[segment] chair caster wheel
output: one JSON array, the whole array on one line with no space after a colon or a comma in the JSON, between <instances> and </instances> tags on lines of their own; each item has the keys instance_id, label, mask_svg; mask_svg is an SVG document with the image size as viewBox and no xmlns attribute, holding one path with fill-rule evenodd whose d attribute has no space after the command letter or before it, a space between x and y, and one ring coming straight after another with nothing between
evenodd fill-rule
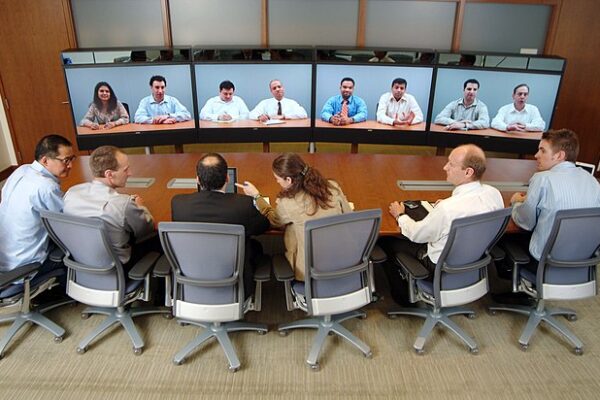
<instances>
[{"instance_id":1,"label":"chair caster wheel","mask_svg":"<svg viewBox=\"0 0 600 400\"><path fill-rule=\"evenodd\" d=\"M261 335L266 335L267 331L262 330L258 330L257 333L257 334L263 336Z\"/></svg>"},{"instance_id":2,"label":"chair caster wheel","mask_svg":"<svg viewBox=\"0 0 600 400\"><path fill-rule=\"evenodd\" d=\"M81 313L81 319L85 319L84 320L89 318L90 316L90 314L88 313Z\"/></svg>"},{"instance_id":3,"label":"chair caster wheel","mask_svg":"<svg viewBox=\"0 0 600 400\"><path fill-rule=\"evenodd\" d=\"M578 319L576 314L570 314L566 316L566 318L567 320L573 322L578 320L576 319Z\"/></svg>"},{"instance_id":4,"label":"chair caster wheel","mask_svg":"<svg viewBox=\"0 0 600 400\"><path fill-rule=\"evenodd\" d=\"M372 359L373 358L373 354L372 351L368 351L370 352L364 354L364 357L368 359Z\"/></svg>"},{"instance_id":5,"label":"chair caster wheel","mask_svg":"<svg viewBox=\"0 0 600 400\"><path fill-rule=\"evenodd\" d=\"M520 343L520 349L523 351L527 351L528 349L529 344L528 346L528 344L524 344Z\"/></svg>"},{"instance_id":6,"label":"chair caster wheel","mask_svg":"<svg viewBox=\"0 0 600 400\"><path fill-rule=\"evenodd\" d=\"M162 314L165 319L169 320L173 319L173 315L170 313L165 313L163 314Z\"/></svg>"},{"instance_id":7,"label":"chair caster wheel","mask_svg":"<svg viewBox=\"0 0 600 400\"><path fill-rule=\"evenodd\" d=\"M57 343L61 343L63 340L64 336L60 335L62 336L55 336L54 338L54 342Z\"/></svg>"},{"instance_id":8,"label":"chair caster wheel","mask_svg":"<svg viewBox=\"0 0 600 400\"><path fill-rule=\"evenodd\" d=\"M368 317L367 316L366 314L363 314L359 316L359 319L364 320Z\"/></svg>"},{"instance_id":9,"label":"chair caster wheel","mask_svg":"<svg viewBox=\"0 0 600 400\"><path fill-rule=\"evenodd\" d=\"M577 348L574 348L574 354L577 355L583 355L583 348L579 347L575 347Z\"/></svg>"},{"instance_id":10,"label":"chair caster wheel","mask_svg":"<svg viewBox=\"0 0 600 400\"><path fill-rule=\"evenodd\" d=\"M471 320L476 318L476 314L474 313L468 313L470 314L466 314L466 316L468 319L472 319Z\"/></svg>"},{"instance_id":11,"label":"chair caster wheel","mask_svg":"<svg viewBox=\"0 0 600 400\"><path fill-rule=\"evenodd\" d=\"M398 318L399 317L395 314L388 314L388 318L394 320Z\"/></svg>"},{"instance_id":12,"label":"chair caster wheel","mask_svg":"<svg viewBox=\"0 0 600 400\"><path fill-rule=\"evenodd\" d=\"M318 362L314 364L308 364L311 370L311 371L316 372L320 370L320 365Z\"/></svg>"},{"instance_id":13,"label":"chair caster wheel","mask_svg":"<svg viewBox=\"0 0 600 400\"><path fill-rule=\"evenodd\" d=\"M233 367L230 366L228 369L229 369L229 372L234 373L238 371L239 371L240 367L241 366Z\"/></svg>"},{"instance_id":14,"label":"chair caster wheel","mask_svg":"<svg viewBox=\"0 0 600 400\"><path fill-rule=\"evenodd\" d=\"M134 355L138 356L142 354L143 350L143 348L141 347L133 347L133 351Z\"/></svg>"},{"instance_id":15,"label":"chair caster wheel","mask_svg":"<svg viewBox=\"0 0 600 400\"><path fill-rule=\"evenodd\" d=\"M180 359L182 360L173 360L173 364L177 366L178 366L182 365L185 361L185 359Z\"/></svg>"},{"instance_id":16,"label":"chair caster wheel","mask_svg":"<svg viewBox=\"0 0 600 400\"><path fill-rule=\"evenodd\" d=\"M78 347L76 350L77 353L80 354L84 354L88 349L88 347L86 346L84 347Z\"/></svg>"},{"instance_id":17,"label":"chair caster wheel","mask_svg":"<svg viewBox=\"0 0 600 400\"><path fill-rule=\"evenodd\" d=\"M288 335L290 333L286 330L282 330L284 331L279 331L279 335L282 337L284 337Z\"/></svg>"},{"instance_id":18,"label":"chair caster wheel","mask_svg":"<svg viewBox=\"0 0 600 400\"><path fill-rule=\"evenodd\" d=\"M494 316L498 313L497 312L496 310L488 310L489 315Z\"/></svg>"},{"instance_id":19,"label":"chair caster wheel","mask_svg":"<svg viewBox=\"0 0 600 400\"><path fill-rule=\"evenodd\" d=\"M424 355L425 353L424 349L415 349L415 353L418 355Z\"/></svg>"},{"instance_id":20,"label":"chair caster wheel","mask_svg":"<svg viewBox=\"0 0 600 400\"><path fill-rule=\"evenodd\" d=\"M475 355L479 354L479 350L476 346L475 348L469 348L469 352L474 355Z\"/></svg>"},{"instance_id":21,"label":"chair caster wheel","mask_svg":"<svg viewBox=\"0 0 600 400\"><path fill-rule=\"evenodd\" d=\"M331 331L329 331L328 334L328 336L334 336L335 334L335 332Z\"/></svg>"},{"instance_id":22,"label":"chair caster wheel","mask_svg":"<svg viewBox=\"0 0 600 400\"><path fill-rule=\"evenodd\" d=\"M182 321L178 321L177 324L182 327L184 327L190 324L187 323Z\"/></svg>"}]
</instances>

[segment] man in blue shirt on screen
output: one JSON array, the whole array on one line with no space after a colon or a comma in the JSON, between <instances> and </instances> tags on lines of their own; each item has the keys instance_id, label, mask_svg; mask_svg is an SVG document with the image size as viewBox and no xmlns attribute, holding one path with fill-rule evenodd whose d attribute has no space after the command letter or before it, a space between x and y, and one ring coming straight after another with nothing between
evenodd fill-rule
<instances>
[{"instance_id":1,"label":"man in blue shirt on screen","mask_svg":"<svg viewBox=\"0 0 600 400\"><path fill-rule=\"evenodd\" d=\"M350 77L346 77L341 80L340 87L340 94L329 98L323 107L320 118L324 121L329 122L336 126L347 125L354 123L362 122L367 119L367 106L363 99L353 95L355 84L354 80Z\"/></svg>"},{"instance_id":2,"label":"man in blue shirt on screen","mask_svg":"<svg viewBox=\"0 0 600 400\"><path fill-rule=\"evenodd\" d=\"M156 75L151 77L150 84L152 95L146 97L141 100L135 115L134 122L144 124L173 124L180 122L191 120L191 115L184 105L179 102L176 98L165 94L166 88L166 79L162 76Z\"/></svg>"}]
</instances>

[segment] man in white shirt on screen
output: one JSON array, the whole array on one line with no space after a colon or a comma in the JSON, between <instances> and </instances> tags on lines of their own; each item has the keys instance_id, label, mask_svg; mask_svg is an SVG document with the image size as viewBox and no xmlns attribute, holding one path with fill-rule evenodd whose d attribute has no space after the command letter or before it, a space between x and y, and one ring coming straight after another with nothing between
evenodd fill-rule
<instances>
[{"instance_id":1,"label":"man in white shirt on screen","mask_svg":"<svg viewBox=\"0 0 600 400\"><path fill-rule=\"evenodd\" d=\"M234 95L235 91L235 86L231 81L225 80L219 84L219 95L208 99L206 103L200 112L200 120L217 121L222 121L224 122L248 119L249 110L244 101L239 97Z\"/></svg>"},{"instance_id":2,"label":"man in white shirt on screen","mask_svg":"<svg viewBox=\"0 0 600 400\"><path fill-rule=\"evenodd\" d=\"M274 79L269 82L269 88L273 96L272 98L267 99L260 101L256 107L249 113L249 119L258 120L263 123L271 119L277 119L281 120L290 119L303 119L307 118L307 113L301 105L295 101L284 97L285 93L285 89L280 80Z\"/></svg>"},{"instance_id":3,"label":"man in white shirt on screen","mask_svg":"<svg viewBox=\"0 0 600 400\"><path fill-rule=\"evenodd\" d=\"M519 84L513 90L513 103L504 106L499 109L497 114L492 121L492 128L502 131L513 132L540 131L544 131L545 127L545 123L537 107L526 103L529 95L529 86L526 84Z\"/></svg>"},{"instance_id":4,"label":"man in white shirt on screen","mask_svg":"<svg viewBox=\"0 0 600 400\"><path fill-rule=\"evenodd\" d=\"M397 78L392 81L391 92L384 93L379 100L377 110L377 122L389 125L397 126L417 124L423 122L423 114L414 96L406 93L407 81L402 78Z\"/></svg>"},{"instance_id":5,"label":"man in white shirt on screen","mask_svg":"<svg viewBox=\"0 0 600 400\"><path fill-rule=\"evenodd\" d=\"M476 79L467 79L463 85L463 97L449 103L435 118L434 123L444 125L446 130L455 130L484 129L489 128L489 119L488 108L481 100L477 99L478 92L480 85Z\"/></svg>"}]
</instances>

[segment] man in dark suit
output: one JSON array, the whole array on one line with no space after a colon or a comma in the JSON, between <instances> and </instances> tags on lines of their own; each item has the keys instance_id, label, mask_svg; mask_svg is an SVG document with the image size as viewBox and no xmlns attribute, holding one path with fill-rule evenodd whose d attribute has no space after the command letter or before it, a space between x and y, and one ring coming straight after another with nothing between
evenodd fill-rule
<instances>
[{"instance_id":1,"label":"man in dark suit","mask_svg":"<svg viewBox=\"0 0 600 400\"><path fill-rule=\"evenodd\" d=\"M268 230L270 226L268 219L259 213L254 205L252 197L234 193L225 193L225 188L228 182L227 167L227 161L218 153L208 153L201 157L197 165L197 181L200 188L198 192L190 194L181 194L173 197L171 205L173 221L219 223L236 224L243 225L245 229L246 241L244 272L244 288L247 297L254 292L254 283L253 276L254 270L262 254L262 247L260 243L249 237L261 234Z\"/></svg>"}]
</instances>

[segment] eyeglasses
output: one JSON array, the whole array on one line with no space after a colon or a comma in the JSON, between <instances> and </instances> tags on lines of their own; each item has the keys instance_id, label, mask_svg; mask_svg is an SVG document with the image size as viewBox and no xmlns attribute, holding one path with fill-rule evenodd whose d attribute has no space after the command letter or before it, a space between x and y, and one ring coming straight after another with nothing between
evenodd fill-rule
<instances>
[{"instance_id":1,"label":"eyeglasses","mask_svg":"<svg viewBox=\"0 0 600 400\"><path fill-rule=\"evenodd\" d=\"M71 155L73 156L62 158L56 157L52 157L52 158L61 162L65 165L68 165L72 163L77 157L76 155Z\"/></svg>"}]
</instances>

